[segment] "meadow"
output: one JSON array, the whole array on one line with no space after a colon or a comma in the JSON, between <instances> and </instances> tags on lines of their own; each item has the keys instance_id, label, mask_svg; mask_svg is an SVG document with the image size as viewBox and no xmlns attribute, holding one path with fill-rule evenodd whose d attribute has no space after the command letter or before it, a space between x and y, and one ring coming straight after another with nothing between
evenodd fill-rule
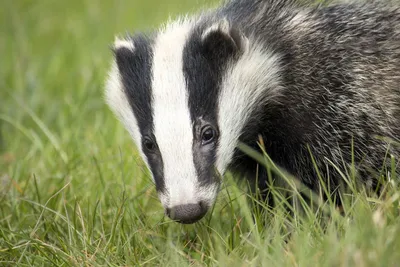
<instances>
[{"instance_id":1,"label":"meadow","mask_svg":"<svg viewBox=\"0 0 400 267\"><path fill-rule=\"evenodd\" d=\"M368 195L363 191L351 191L343 196L346 200L341 212L329 201L299 202L302 207L289 212L287 202L277 190L276 195L281 204L267 214L251 207L245 184L227 175L215 207L201 222L191 225L180 225L165 217L150 177L128 134L105 105L103 97L104 82L112 55L110 48L116 34L153 29L172 16L186 12L192 12L201 7L214 5L216 1L192 0L167 0L127 1L83 0L55 1L3 0L0 12L0 266L256 266L400 266L400 193L398 179L393 173L391 181L385 184L382 195ZM301 186L287 178L293 194L298 194ZM399 163L393 160L393 169Z\"/></svg>"}]
</instances>

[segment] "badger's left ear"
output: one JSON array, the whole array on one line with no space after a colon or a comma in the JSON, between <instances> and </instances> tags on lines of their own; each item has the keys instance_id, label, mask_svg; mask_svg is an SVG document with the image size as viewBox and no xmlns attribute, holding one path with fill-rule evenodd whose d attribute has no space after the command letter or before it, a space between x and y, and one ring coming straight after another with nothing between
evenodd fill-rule
<instances>
[{"instance_id":1,"label":"badger's left ear","mask_svg":"<svg viewBox=\"0 0 400 267\"><path fill-rule=\"evenodd\" d=\"M203 48L203 52L207 58L216 59L221 59L239 55L243 53L247 48L248 44L248 40L240 30L232 26L230 22L225 18L213 24L204 30L201 36L201 40Z\"/></svg>"}]
</instances>

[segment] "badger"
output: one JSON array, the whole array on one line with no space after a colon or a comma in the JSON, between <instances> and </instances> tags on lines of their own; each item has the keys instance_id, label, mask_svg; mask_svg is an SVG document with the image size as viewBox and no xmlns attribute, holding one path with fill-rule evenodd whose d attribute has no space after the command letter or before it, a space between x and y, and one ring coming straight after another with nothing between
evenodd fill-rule
<instances>
[{"instance_id":1,"label":"badger","mask_svg":"<svg viewBox=\"0 0 400 267\"><path fill-rule=\"evenodd\" d=\"M332 194L343 181L343 175L350 166L356 166L357 181L366 186L377 187L380 174L389 165L385 159L398 158L400 151L398 144L400 136L400 5L394 2L384 1L312 3L288 0L231 0L216 8L171 20L159 29L151 32L141 32L117 38L113 46L114 58L108 78L105 93L107 103L129 132L152 175L158 195L167 215L173 220L183 223L193 223L201 219L215 202L224 175L228 170L245 176L260 189L268 191L269 179L266 171L256 167L258 163L237 147L242 143L259 150L261 139L265 150L272 161L299 179L312 190L320 190L321 181L328 184Z\"/></svg>"}]
</instances>

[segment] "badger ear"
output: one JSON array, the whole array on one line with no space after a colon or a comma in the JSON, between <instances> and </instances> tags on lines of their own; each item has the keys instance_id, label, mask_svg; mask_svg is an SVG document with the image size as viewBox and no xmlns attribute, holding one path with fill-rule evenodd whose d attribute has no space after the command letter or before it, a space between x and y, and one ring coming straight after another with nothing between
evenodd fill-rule
<instances>
[{"instance_id":1,"label":"badger ear","mask_svg":"<svg viewBox=\"0 0 400 267\"><path fill-rule=\"evenodd\" d=\"M132 76L136 71L138 62L137 57L137 53L135 45L131 38L125 38L121 39L116 36L112 49L118 69L121 75L126 74Z\"/></svg>"},{"instance_id":2,"label":"badger ear","mask_svg":"<svg viewBox=\"0 0 400 267\"><path fill-rule=\"evenodd\" d=\"M112 49L114 52L115 54L118 50L122 49L126 49L132 51L130 52L134 52L135 49L133 41L128 39L122 39L117 36L116 35Z\"/></svg>"},{"instance_id":3,"label":"badger ear","mask_svg":"<svg viewBox=\"0 0 400 267\"><path fill-rule=\"evenodd\" d=\"M206 56L214 59L221 58L225 58L236 55L240 54L247 48L248 40L242 33L239 29L232 27L229 21L225 18L215 23L204 30L201 36L201 40L204 52Z\"/></svg>"}]
</instances>

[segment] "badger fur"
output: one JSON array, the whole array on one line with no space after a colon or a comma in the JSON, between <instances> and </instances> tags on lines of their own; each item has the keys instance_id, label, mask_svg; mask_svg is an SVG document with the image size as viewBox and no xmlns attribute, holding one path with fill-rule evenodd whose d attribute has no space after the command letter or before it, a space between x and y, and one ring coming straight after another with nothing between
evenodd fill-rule
<instances>
[{"instance_id":1,"label":"badger fur","mask_svg":"<svg viewBox=\"0 0 400 267\"><path fill-rule=\"evenodd\" d=\"M318 190L320 183L319 174L334 192L343 178L339 173L354 164L357 168L357 179L367 186L375 187L388 155L399 156L399 147L390 143L400 140L400 5L390 2L337 2L316 5L287 0L232 0L213 10L171 21L153 33L140 33L115 40L114 48L115 57L106 88L106 98L109 105L130 133L151 172L161 201L168 215L173 219L183 223L192 223L203 217L216 198L219 188L221 176L228 170L239 171L251 179L258 165L237 149L240 141L256 149L259 136L263 139L265 150L274 162L298 178L313 190ZM262 172L258 177L260 189L268 189L266 172Z\"/></svg>"}]
</instances>

